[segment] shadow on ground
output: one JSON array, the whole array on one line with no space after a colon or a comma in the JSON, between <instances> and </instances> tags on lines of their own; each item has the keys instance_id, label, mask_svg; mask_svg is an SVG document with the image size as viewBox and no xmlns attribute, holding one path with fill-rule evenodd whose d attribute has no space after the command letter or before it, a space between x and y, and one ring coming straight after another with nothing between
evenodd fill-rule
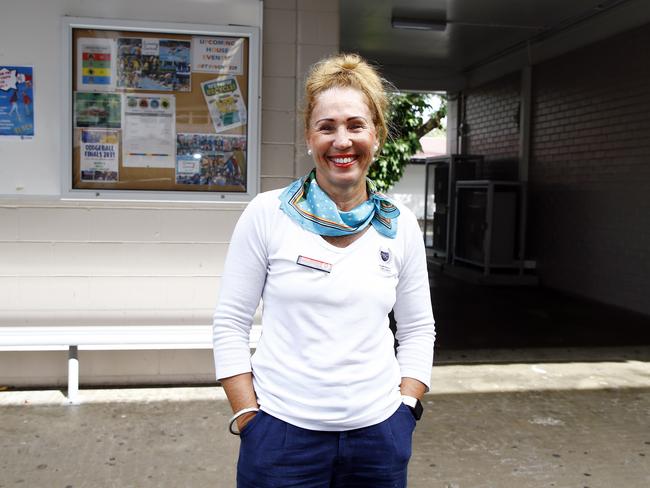
<instances>
[{"instance_id":1,"label":"shadow on ground","mask_svg":"<svg viewBox=\"0 0 650 488\"><path fill-rule=\"evenodd\" d=\"M555 347L601 347L650 345L650 317L540 287L492 286L473 284L445 275L438 266L429 266L431 293L437 332L436 349L534 348Z\"/></svg>"}]
</instances>

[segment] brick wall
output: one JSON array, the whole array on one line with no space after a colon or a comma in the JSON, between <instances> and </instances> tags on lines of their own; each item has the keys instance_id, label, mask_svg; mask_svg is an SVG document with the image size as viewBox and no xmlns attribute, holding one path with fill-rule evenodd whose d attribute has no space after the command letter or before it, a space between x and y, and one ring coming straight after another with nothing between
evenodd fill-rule
<instances>
[{"instance_id":1,"label":"brick wall","mask_svg":"<svg viewBox=\"0 0 650 488\"><path fill-rule=\"evenodd\" d=\"M535 67L533 77L533 127L531 164L530 245L538 258L543 284L649 314L650 304L647 298L650 287L650 64L647 59L647 47L650 43L650 25L564 55Z\"/></svg>"},{"instance_id":2,"label":"brick wall","mask_svg":"<svg viewBox=\"0 0 650 488\"><path fill-rule=\"evenodd\" d=\"M531 158L529 176L528 256L537 259L540 278L544 285L650 315L650 302L646 299L650 288L650 64L647 59L647 47L650 43L650 24L533 66ZM514 73L465 92L465 121L469 127L464 141L466 154L485 154L486 162L479 172L478 178L503 179L516 178L519 147L518 115L520 91L520 74Z\"/></svg>"},{"instance_id":3,"label":"brick wall","mask_svg":"<svg viewBox=\"0 0 650 488\"><path fill-rule=\"evenodd\" d=\"M519 104L520 80L519 75L515 73L467 92L464 111L466 128L465 145L465 153L485 155L485 163L478 171L477 177L484 179L491 179L512 180L517 179L519 143Z\"/></svg>"}]
</instances>

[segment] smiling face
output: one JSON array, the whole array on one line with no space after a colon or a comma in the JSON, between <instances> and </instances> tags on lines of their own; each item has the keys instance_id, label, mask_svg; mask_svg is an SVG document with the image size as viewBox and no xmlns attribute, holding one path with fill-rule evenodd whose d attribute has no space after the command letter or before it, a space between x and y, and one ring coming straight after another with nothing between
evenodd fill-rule
<instances>
[{"instance_id":1,"label":"smiling face","mask_svg":"<svg viewBox=\"0 0 650 488\"><path fill-rule=\"evenodd\" d=\"M307 142L316 166L316 179L323 190L337 203L337 197L344 197L347 202L350 196L355 196L359 203L367 199L365 178L373 158L377 142L377 137L372 115L363 93L353 88L337 88L322 91L316 98L307 130Z\"/></svg>"}]
</instances>

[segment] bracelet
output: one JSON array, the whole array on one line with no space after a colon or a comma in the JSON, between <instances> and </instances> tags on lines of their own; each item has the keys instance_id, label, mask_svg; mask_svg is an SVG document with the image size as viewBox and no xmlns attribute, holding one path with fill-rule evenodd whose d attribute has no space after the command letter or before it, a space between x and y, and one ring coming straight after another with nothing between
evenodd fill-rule
<instances>
[{"instance_id":1,"label":"bracelet","mask_svg":"<svg viewBox=\"0 0 650 488\"><path fill-rule=\"evenodd\" d=\"M249 407L240 410L234 414L231 418L229 422L229 430L231 434L236 435L240 435L240 432L234 431L233 429L233 425L236 420L243 415L247 413L254 412L259 412L259 408L255 407Z\"/></svg>"}]
</instances>

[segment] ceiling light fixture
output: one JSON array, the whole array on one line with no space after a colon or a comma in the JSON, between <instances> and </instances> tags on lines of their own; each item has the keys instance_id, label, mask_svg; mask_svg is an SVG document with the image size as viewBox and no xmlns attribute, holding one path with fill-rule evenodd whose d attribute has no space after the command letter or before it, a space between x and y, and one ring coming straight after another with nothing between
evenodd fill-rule
<instances>
[{"instance_id":1,"label":"ceiling light fixture","mask_svg":"<svg viewBox=\"0 0 650 488\"><path fill-rule=\"evenodd\" d=\"M421 19L401 17L391 17L391 27L397 29L417 30L436 31L445 31L447 26L447 21L443 20Z\"/></svg>"}]
</instances>

